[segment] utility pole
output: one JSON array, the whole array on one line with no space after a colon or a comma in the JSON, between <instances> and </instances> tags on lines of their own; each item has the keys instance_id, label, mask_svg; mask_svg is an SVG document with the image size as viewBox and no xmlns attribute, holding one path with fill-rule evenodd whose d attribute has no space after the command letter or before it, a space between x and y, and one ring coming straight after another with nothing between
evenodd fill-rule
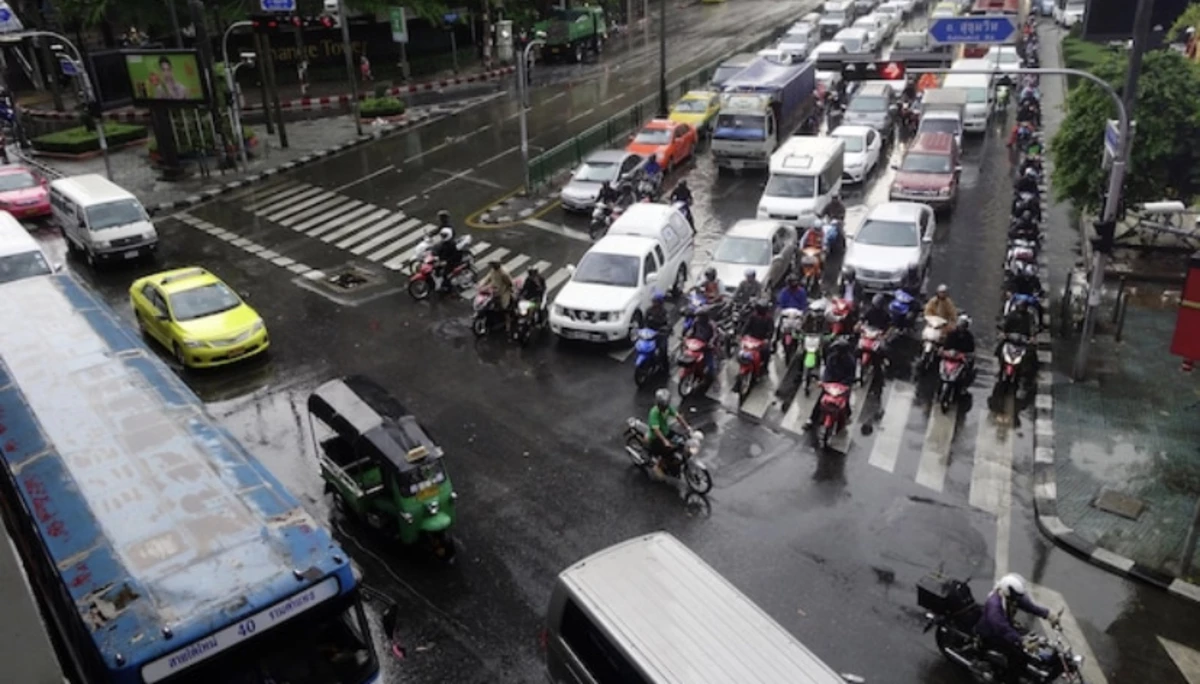
<instances>
[{"instance_id":1,"label":"utility pole","mask_svg":"<svg viewBox=\"0 0 1200 684\"><path fill-rule=\"evenodd\" d=\"M267 50L264 44L264 36L254 32L253 36L255 53L257 53L257 60L259 68L259 78L261 101L268 135L274 135L273 115L270 108L268 89L267 66L266 58Z\"/></svg>"},{"instance_id":2,"label":"utility pole","mask_svg":"<svg viewBox=\"0 0 1200 684\"><path fill-rule=\"evenodd\" d=\"M307 72L308 68L307 57L303 37L303 30L302 21L294 25L294 29L296 53L296 66L299 84L302 96L306 96L308 91Z\"/></svg>"},{"instance_id":3,"label":"utility pole","mask_svg":"<svg viewBox=\"0 0 1200 684\"><path fill-rule=\"evenodd\" d=\"M338 19L341 30L347 73L351 89L351 113L355 121L357 135L362 137L363 133L360 111L358 84L354 71L354 64L349 27L349 18L346 13L344 0L338 0Z\"/></svg>"},{"instance_id":4,"label":"utility pole","mask_svg":"<svg viewBox=\"0 0 1200 684\"><path fill-rule=\"evenodd\" d=\"M217 89L213 74L213 63L212 46L208 36L204 12L205 8L201 0L188 0L188 6L195 31L195 39L199 60L199 66L201 74L201 84L211 99L212 103L211 111L216 111L216 101ZM214 152L219 149L223 152L220 156L213 154L219 161L225 157L223 153L227 147L214 135L212 143Z\"/></svg>"},{"instance_id":5,"label":"utility pole","mask_svg":"<svg viewBox=\"0 0 1200 684\"><path fill-rule=\"evenodd\" d=\"M518 60L517 67L519 123L520 135L520 148L523 165L524 191L527 196L532 191L530 175L528 135L526 110L527 106L526 100L528 93L528 73L530 52L536 46L544 45L544 40L532 39L525 47Z\"/></svg>"},{"instance_id":6,"label":"utility pole","mask_svg":"<svg viewBox=\"0 0 1200 684\"><path fill-rule=\"evenodd\" d=\"M177 49L183 49L182 37L177 15L177 11L175 5L175 0L166 0L169 16L174 38L175 45Z\"/></svg>"},{"instance_id":7,"label":"utility pole","mask_svg":"<svg viewBox=\"0 0 1200 684\"><path fill-rule=\"evenodd\" d=\"M669 115L669 108L666 75L666 18L667 0L660 0L659 25L659 107L658 117L665 118Z\"/></svg>"},{"instance_id":8,"label":"utility pole","mask_svg":"<svg viewBox=\"0 0 1200 684\"><path fill-rule=\"evenodd\" d=\"M1139 0L1134 23L1133 42L1128 58L1126 79L1122 94L1122 100L1126 114L1132 122L1137 96L1137 86L1144 54L1150 34L1154 0ZM1079 381L1085 377L1091 342L1093 336L1104 283L1107 255L1100 250L1093 250L1093 261L1082 333L1074 367L1074 378ZM1102 223L1116 221L1121 199L1133 128L1127 125L1120 132L1119 148L1110 173L1109 183L1101 219Z\"/></svg>"},{"instance_id":9,"label":"utility pole","mask_svg":"<svg viewBox=\"0 0 1200 684\"><path fill-rule=\"evenodd\" d=\"M289 148L282 112L282 108L275 75L275 65L269 35L265 34L261 36L263 42L264 52L262 56L265 62L268 89L269 89L278 127L279 139L281 148L285 149ZM264 100L264 109L268 108L268 103Z\"/></svg>"}]
</instances>

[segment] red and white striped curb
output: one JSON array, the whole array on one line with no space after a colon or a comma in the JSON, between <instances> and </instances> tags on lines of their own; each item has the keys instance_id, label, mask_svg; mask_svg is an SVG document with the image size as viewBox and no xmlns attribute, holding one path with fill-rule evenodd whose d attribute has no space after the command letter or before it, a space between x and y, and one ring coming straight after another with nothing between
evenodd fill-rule
<instances>
[{"instance_id":1,"label":"red and white striped curb","mask_svg":"<svg viewBox=\"0 0 1200 684\"><path fill-rule=\"evenodd\" d=\"M473 75L393 87L387 90L387 96L396 96L433 91L450 87L494 80L515 72L515 67L507 67ZM318 97L307 97L281 102L281 109L308 111L344 107L349 104L352 98L347 94ZM103 117L109 121L132 123L141 123L149 120L149 113L143 110L108 112ZM81 117L77 112L59 112L51 110L23 109L22 113L33 118L55 120L76 120ZM262 110L262 106L258 104L243 106L243 111L249 112ZM360 93L357 99L362 100L374 95L367 93Z\"/></svg>"}]
</instances>

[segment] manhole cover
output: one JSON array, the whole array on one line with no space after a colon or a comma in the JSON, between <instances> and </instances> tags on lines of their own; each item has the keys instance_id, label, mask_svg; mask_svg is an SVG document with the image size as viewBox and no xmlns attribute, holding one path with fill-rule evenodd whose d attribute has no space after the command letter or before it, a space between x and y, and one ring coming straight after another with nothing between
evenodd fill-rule
<instances>
[{"instance_id":1,"label":"manhole cover","mask_svg":"<svg viewBox=\"0 0 1200 684\"><path fill-rule=\"evenodd\" d=\"M1136 521L1145 507L1144 502L1123 493L1108 489L1103 489L1093 502L1093 506L1101 510L1108 512Z\"/></svg>"},{"instance_id":2,"label":"manhole cover","mask_svg":"<svg viewBox=\"0 0 1200 684\"><path fill-rule=\"evenodd\" d=\"M357 292L382 282L381 278L377 275L359 267L351 266L342 269L326 278L324 284L331 289L340 292Z\"/></svg>"}]
</instances>

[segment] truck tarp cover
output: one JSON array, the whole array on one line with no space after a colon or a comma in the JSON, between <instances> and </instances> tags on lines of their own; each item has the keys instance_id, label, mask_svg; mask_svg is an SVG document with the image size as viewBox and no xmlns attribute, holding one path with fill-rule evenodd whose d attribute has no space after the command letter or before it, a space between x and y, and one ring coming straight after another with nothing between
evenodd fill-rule
<instances>
[{"instance_id":1,"label":"truck tarp cover","mask_svg":"<svg viewBox=\"0 0 1200 684\"><path fill-rule=\"evenodd\" d=\"M805 69L807 65L784 65L760 58L725 83L725 91L730 92L744 92L773 93L791 82Z\"/></svg>"}]
</instances>

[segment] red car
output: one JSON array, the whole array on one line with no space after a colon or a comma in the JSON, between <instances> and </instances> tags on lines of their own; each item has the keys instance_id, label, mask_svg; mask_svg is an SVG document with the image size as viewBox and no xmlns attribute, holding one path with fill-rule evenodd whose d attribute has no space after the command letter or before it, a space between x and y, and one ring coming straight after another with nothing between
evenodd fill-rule
<instances>
[{"instance_id":1,"label":"red car","mask_svg":"<svg viewBox=\"0 0 1200 684\"><path fill-rule=\"evenodd\" d=\"M49 216L51 211L46 180L38 176L28 168L18 165L0 166L0 209L8 212L18 219L36 218Z\"/></svg>"}]
</instances>

